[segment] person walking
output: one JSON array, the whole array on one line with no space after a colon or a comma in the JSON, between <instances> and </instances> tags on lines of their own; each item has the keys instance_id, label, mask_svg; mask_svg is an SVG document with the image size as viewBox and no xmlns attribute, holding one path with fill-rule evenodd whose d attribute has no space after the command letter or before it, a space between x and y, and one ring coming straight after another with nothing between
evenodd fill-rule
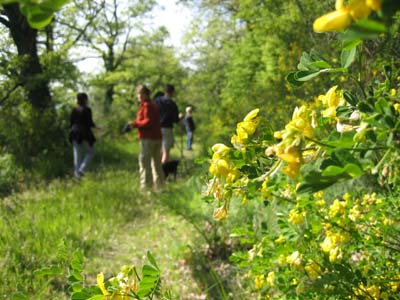
<instances>
[{"instance_id":1,"label":"person walking","mask_svg":"<svg viewBox=\"0 0 400 300\"><path fill-rule=\"evenodd\" d=\"M164 91L164 96L156 98L153 102L156 104L160 114L161 129L162 135L162 163L169 161L171 147L172 149L174 145L174 140L173 127L174 123L178 123L180 120L179 115L179 111L177 105L173 99L175 93L175 89L173 85L167 84Z\"/></svg>"},{"instance_id":2,"label":"person walking","mask_svg":"<svg viewBox=\"0 0 400 300\"><path fill-rule=\"evenodd\" d=\"M183 121L185 128L187 137L186 142L186 149L190 151L192 150L193 139L193 135L195 128L195 124L192 115L193 110L192 106L188 106L187 108L186 106L186 114Z\"/></svg>"},{"instance_id":3,"label":"person walking","mask_svg":"<svg viewBox=\"0 0 400 300\"><path fill-rule=\"evenodd\" d=\"M141 191L146 191L152 187L155 192L159 191L163 184L164 178L161 162L161 151L162 137L159 112L155 104L150 100L150 90L144 85L140 85L136 88L136 92L139 103L139 109L135 120L128 122L128 125L138 129L137 134L140 144L139 164L140 182Z\"/></svg>"},{"instance_id":4,"label":"person walking","mask_svg":"<svg viewBox=\"0 0 400 300\"><path fill-rule=\"evenodd\" d=\"M83 176L89 163L92 159L94 155L94 145L96 141L95 137L92 131L96 126L92 118L92 112L88 104L88 95L85 93L77 93L77 106L72 111L70 118L70 132L69 139L73 146L74 173L74 177L78 178Z\"/></svg>"}]
</instances>

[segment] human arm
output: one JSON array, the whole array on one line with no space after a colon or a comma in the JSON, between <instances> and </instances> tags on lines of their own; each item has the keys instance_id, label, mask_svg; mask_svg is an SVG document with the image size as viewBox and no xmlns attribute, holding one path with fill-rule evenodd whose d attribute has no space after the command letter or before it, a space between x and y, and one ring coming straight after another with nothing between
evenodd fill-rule
<instances>
[{"instance_id":1,"label":"human arm","mask_svg":"<svg viewBox=\"0 0 400 300\"><path fill-rule=\"evenodd\" d=\"M147 128L151 127L152 123L152 112L149 105L146 103L142 105L141 105L138 112L137 117L136 119L128 123L130 125L136 128Z\"/></svg>"}]
</instances>

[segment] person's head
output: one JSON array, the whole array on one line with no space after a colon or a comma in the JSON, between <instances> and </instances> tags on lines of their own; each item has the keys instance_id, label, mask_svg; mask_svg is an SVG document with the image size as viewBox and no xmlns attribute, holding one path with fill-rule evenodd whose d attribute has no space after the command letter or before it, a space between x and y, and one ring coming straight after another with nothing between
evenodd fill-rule
<instances>
[{"instance_id":1,"label":"person's head","mask_svg":"<svg viewBox=\"0 0 400 300\"><path fill-rule=\"evenodd\" d=\"M165 91L164 89L166 95L169 96L173 96L175 91L175 89L173 85L171 84L166 84L165 89Z\"/></svg>"},{"instance_id":2,"label":"person's head","mask_svg":"<svg viewBox=\"0 0 400 300\"><path fill-rule=\"evenodd\" d=\"M88 95L85 93L78 93L77 96L77 101L78 105L82 106L86 106L88 102Z\"/></svg>"},{"instance_id":3,"label":"person's head","mask_svg":"<svg viewBox=\"0 0 400 300\"><path fill-rule=\"evenodd\" d=\"M136 92L138 99L140 102L145 101L150 101L150 98L151 92L146 86L142 84L142 85L137 86L136 91Z\"/></svg>"},{"instance_id":4,"label":"person's head","mask_svg":"<svg viewBox=\"0 0 400 300\"><path fill-rule=\"evenodd\" d=\"M193 110L192 106L187 106L186 109L186 114L191 115Z\"/></svg>"},{"instance_id":5,"label":"person's head","mask_svg":"<svg viewBox=\"0 0 400 300\"><path fill-rule=\"evenodd\" d=\"M154 96L153 99L154 100L164 95L165 94L161 91L157 91Z\"/></svg>"}]
</instances>

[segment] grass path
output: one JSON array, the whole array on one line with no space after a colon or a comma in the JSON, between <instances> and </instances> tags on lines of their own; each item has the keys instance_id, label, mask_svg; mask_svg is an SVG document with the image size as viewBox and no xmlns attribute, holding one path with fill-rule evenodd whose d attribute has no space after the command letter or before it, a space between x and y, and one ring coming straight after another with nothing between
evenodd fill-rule
<instances>
[{"instance_id":1,"label":"grass path","mask_svg":"<svg viewBox=\"0 0 400 300\"><path fill-rule=\"evenodd\" d=\"M147 199L141 198L132 199L132 205L138 205L142 213L138 213L128 222L122 226L114 229L110 240L106 243L107 247L98 251L96 256L89 259L87 263L87 271L92 274L101 271L109 275L118 272L118 268L124 265L134 265L140 267L146 262L146 252L150 251L157 261L162 271L163 283L164 288L170 289L175 297L175 299L205 299L205 295L199 285L193 277L191 267L187 264L187 259L190 254L190 249L195 241L201 240L201 236L189 222L169 208L153 196Z\"/></svg>"},{"instance_id":2,"label":"grass path","mask_svg":"<svg viewBox=\"0 0 400 300\"><path fill-rule=\"evenodd\" d=\"M163 288L171 290L174 299L191 300L207 298L204 284L199 281L200 266L193 266L193 249L200 249L207 245L195 226L202 227L206 222L207 216L211 216L210 207L200 199L200 183L194 183L195 177L180 177L176 183L169 183L162 195L153 195L145 197L139 193L139 180L137 176L137 145L130 143L117 143L111 146L105 145L98 147L99 152L95 161L93 171L79 181L69 178L65 178L47 183L43 182L22 192L1 199L0 210L0 299L12 299L11 295L16 292L25 294L29 299L68 299L65 279L60 278L56 281L35 277L34 271L50 265L62 263L77 249L84 249L85 263L84 274L89 284L93 284L98 273L103 272L106 277L115 275L123 265L136 265L140 270L145 261L146 254L149 250L155 258L162 272ZM66 255L60 255L59 249L60 242L65 243Z\"/></svg>"}]
</instances>

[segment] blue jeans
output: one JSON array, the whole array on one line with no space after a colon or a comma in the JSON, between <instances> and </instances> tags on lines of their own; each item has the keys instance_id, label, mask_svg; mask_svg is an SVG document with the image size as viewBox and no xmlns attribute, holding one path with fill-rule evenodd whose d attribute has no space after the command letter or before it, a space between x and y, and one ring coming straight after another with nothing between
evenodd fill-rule
<instances>
[{"instance_id":1,"label":"blue jeans","mask_svg":"<svg viewBox=\"0 0 400 300\"><path fill-rule=\"evenodd\" d=\"M80 173L84 173L84 170L85 172L87 166L93 157L94 155L94 147L89 145L87 141L83 141L80 144L75 141L73 141L73 146L74 168L74 175L75 177L79 177Z\"/></svg>"},{"instance_id":2,"label":"blue jeans","mask_svg":"<svg viewBox=\"0 0 400 300\"><path fill-rule=\"evenodd\" d=\"M187 150L192 150L193 137L193 133L194 132L191 131L187 132L186 146Z\"/></svg>"}]
</instances>

